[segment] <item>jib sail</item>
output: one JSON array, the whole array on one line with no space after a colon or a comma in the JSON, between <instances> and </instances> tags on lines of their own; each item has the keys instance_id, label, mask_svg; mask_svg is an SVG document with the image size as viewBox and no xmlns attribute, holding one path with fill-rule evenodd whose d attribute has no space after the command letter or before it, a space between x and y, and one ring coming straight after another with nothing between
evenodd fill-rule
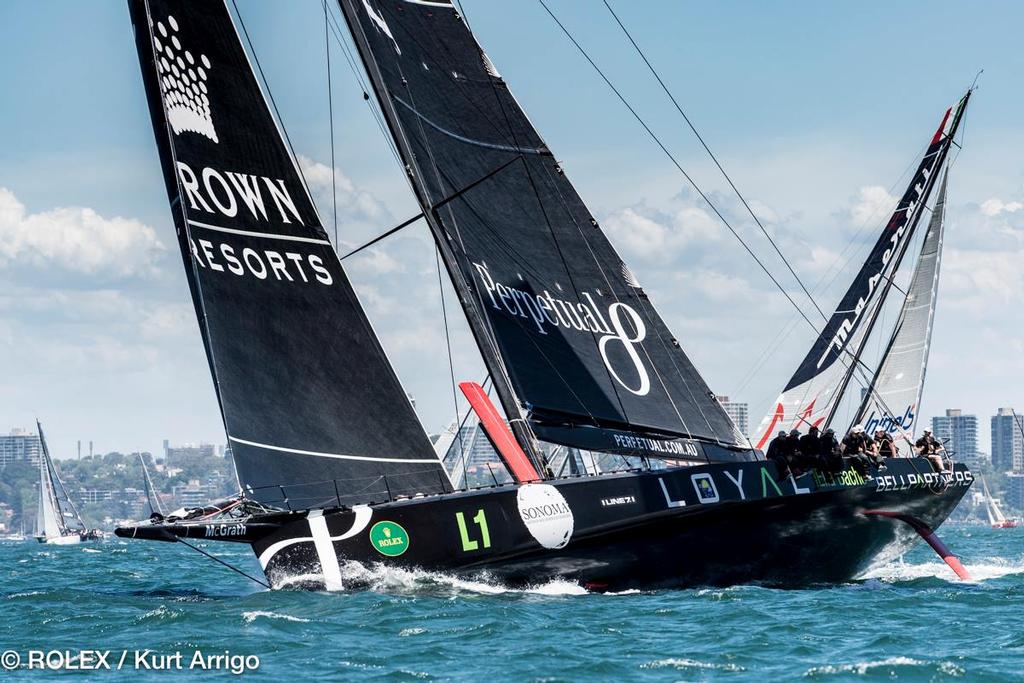
<instances>
[{"instance_id":1,"label":"jib sail","mask_svg":"<svg viewBox=\"0 0 1024 683\"><path fill-rule=\"evenodd\" d=\"M910 454L911 440L918 417L930 346L938 286L944 231L945 204L948 175L948 170L942 183L907 293L893 334L882 357L871 386L853 422L863 424L869 435L882 428L893 435L895 442L903 453Z\"/></svg>"},{"instance_id":2,"label":"jib sail","mask_svg":"<svg viewBox=\"0 0 1024 683\"><path fill-rule=\"evenodd\" d=\"M441 466L344 273L272 115L224 3L177 0L132 0L130 6L145 85L181 251L240 483L250 498L276 505L307 509L337 501L346 504L385 499L388 495L438 492L450 487Z\"/></svg>"},{"instance_id":3,"label":"jib sail","mask_svg":"<svg viewBox=\"0 0 1024 683\"><path fill-rule=\"evenodd\" d=\"M802 429L828 423L858 366L860 353L891 286L891 279L905 252L940 172L961 120L971 93L969 91L954 107L947 109L909 185L853 282L815 342L777 400L774 408L762 421L756 435L756 446L762 449L777 430Z\"/></svg>"},{"instance_id":4,"label":"jib sail","mask_svg":"<svg viewBox=\"0 0 1024 683\"><path fill-rule=\"evenodd\" d=\"M339 0L438 246L454 281L504 407L521 442L530 440L519 418L526 415L532 432L543 439L579 447L679 458L750 458L745 442L653 306L634 274L622 261L455 8L447 1Z\"/></svg>"}]
</instances>

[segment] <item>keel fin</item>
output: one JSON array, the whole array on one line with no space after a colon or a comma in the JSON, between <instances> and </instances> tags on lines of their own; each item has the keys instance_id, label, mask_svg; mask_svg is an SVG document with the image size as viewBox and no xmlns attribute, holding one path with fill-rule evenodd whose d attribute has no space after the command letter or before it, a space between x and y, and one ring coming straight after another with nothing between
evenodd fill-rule
<instances>
[{"instance_id":1,"label":"keel fin","mask_svg":"<svg viewBox=\"0 0 1024 683\"><path fill-rule=\"evenodd\" d=\"M865 510L863 514L867 516L880 516L900 520L910 525L929 545L936 553L956 574L962 580L971 580L970 575L959 559L945 544L928 525L921 520L909 514L878 510Z\"/></svg>"}]
</instances>

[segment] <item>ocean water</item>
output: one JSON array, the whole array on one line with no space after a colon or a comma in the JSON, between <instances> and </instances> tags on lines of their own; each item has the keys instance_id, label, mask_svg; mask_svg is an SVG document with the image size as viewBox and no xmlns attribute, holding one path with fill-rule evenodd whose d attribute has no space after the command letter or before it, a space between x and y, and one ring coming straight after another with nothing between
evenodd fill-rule
<instances>
[{"instance_id":1,"label":"ocean water","mask_svg":"<svg viewBox=\"0 0 1024 683\"><path fill-rule=\"evenodd\" d=\"M32 650L55 665L96 666L98 657L81 651L109 651L105 668L74 676L86 680L166 680L207 665L206 679L224 679L396 681L754 680L875 681L1001 681L1024 680L1024 528L945 527L940 533L974 575L974 581L962 582L922 544L897 562L847 585L791 590L756 587L592 594L571 583L548 583L526 591L417 572L375 572L371 577L373 591L316 593L267 590L183 546L113 539L86 545L59 548L33 542L0 544L0 651L14 650L23 662L14 679L51 680L52 672L24 668ZM259 577L258 564L246 548L212 543L204 548Z\"/></svg>"}]
</instances>

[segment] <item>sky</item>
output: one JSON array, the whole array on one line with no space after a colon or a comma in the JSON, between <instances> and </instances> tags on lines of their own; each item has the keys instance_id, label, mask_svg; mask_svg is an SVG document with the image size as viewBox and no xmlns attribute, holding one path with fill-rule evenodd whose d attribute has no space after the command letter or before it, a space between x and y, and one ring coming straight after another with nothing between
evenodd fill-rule
<instances>
[{"instance_id":1,"label":"sky","mask_svg":"<svg viewBox=\"0 0 1024 683\"><path fill-rule=\"evenodd\" d=\"M1017 2L737 2L610 1L821 306L831 311L865 255L946 107L954 103L984 68L967 116L964 145L951 171L947 232L934 340L922 409L927 418L953 406L980 416L979 448L988 452L988 418L1000 405L1024 409L1024 336L1019 315L1024 289L1024 122L1024 52L1018 49L1024 6ZM42 420L55 456L73 457L77 439L98 451L160 450L162 441L224 443L225 437L172 226L124 1L6 0L0 4L0 351L0 431ZM766 412L814 339L794 311L534 0L511 3L463 0L463 8L478 38L600 222L713 390L749 404L753 424ZM335 170L332 174L323 7L319 0L237 0L240 12L326 224L333 230L332 182L338 191L337 221L341 248L357 245L419 211L338 43L331 44ZM345 262L347 271L428 431L437 431L454 416L436 263L422 223ZM799 289L740 205L600 1L548 0L550 6L795 297ZM480 379L484 373L450 289L445 291L456 379Z\"/></svg>"}]
</instances>

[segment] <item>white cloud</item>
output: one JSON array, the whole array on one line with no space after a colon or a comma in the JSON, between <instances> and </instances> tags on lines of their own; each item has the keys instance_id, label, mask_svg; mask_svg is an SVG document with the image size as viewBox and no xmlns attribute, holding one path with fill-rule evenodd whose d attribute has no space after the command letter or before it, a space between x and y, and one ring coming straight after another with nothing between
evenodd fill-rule
<instances>
[{"instance_id":1,"label":"white cloud","mask_svg":"<svg viewBox=\"0 0 1024 683\"><path fill-rule=\"evenodd\" d=\"M1003 213L1015 213L1024 209L1024 202L1016 201L1005 202L997 198L990 198L982 203L980 208L983 215L991 217L997 216Z\"/></svg>"},{"instance_id":2,"label":"white cloud","mask_svg":"<svg viewBox=\"0 0 1024 683\"><path fill-rule=\"evenodd\" d=\"M854 227L859 228L883 222L895 209L897 202L897 198L889 193L886 188L879 186L866 186L859 189L850 210L850 214Z\"/></svg>"},{"instance_id":3,"label":"white cloud","mask_svg":"<svg viewBox=\"0 0 1024 683\"><path fill-rule=\"evenodd\" d=\"M319 204L326 213L332 209L335 199L331 184L337 192L336 196L339 218L346 216L362 219L382 219L390 215L385 206L371 193L358 187L336 166L333 171L330 166L299 155L299 165L311 191L320 198ZM328 222L326 214L323 221Z\"/></svg>"},{"instance_id":4,"label":"white cloud","mask_svg":"<svg viewBox=\"0 0 1024 683\"><path fill-rule=\"evenodd\" d=\"M16 263L47 267L52 266L83 274L122 277L147 274L155 271L165 249L153 229L136 220L118 217L106 218L89 208L77 207L58 208L31 214L10 190L0 187L0 268Z\"/></svg>"},{"instance_id":5,"label":"white cloud","mask_svg":"<svg viewBox=\"0 0 1024 683\"><path fill-rule=\"evenodd\" d=\"M701 243L718 241L721 233L720 223L703 209L693 206L676 208L670 213L655 212L644 206L622 208L612 213L602 222L602 226L614 244L622 248L625 253L639 259L662 263L682 258L683 249Z\"/></svg>"}]
</instances>

